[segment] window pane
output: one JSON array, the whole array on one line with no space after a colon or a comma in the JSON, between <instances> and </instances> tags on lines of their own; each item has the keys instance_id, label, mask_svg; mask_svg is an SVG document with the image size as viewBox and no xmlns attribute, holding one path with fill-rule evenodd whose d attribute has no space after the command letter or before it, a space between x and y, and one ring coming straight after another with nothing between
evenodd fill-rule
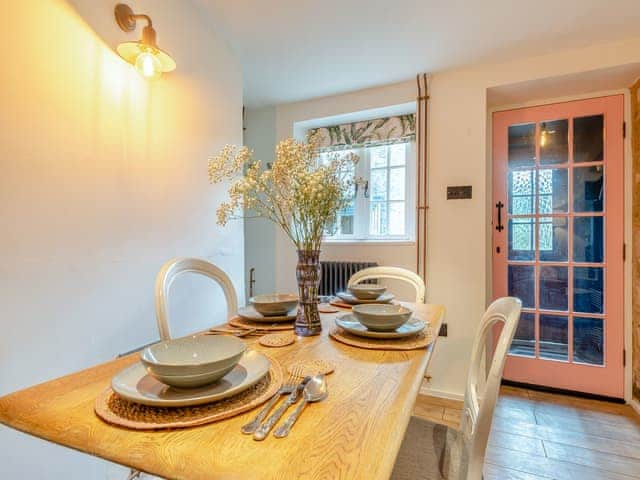
<instances>
[{"instance_id":1,"label":"window pane","mask_svg":"<svg viewBox=\"0 0 640 480\"><path fill-rule=\"evenodd\" d=\"M568 195L567 180L568 178L567 169L541 169L538 174L539 214L559 213L563 213L567 212L567 207L568 203L567 199Z\"/></svg>"},{"instance_id":2,"label":"window pane","mask_svg":"<svg viewBox=\"0 0 640 480\"><path fill-rule=\"evenodd\" d=\"M508 128L508 162L510 168L529 166L533 166L535 162L535 124L531 123L532 124L513 125Z\"/></svg>"},{"instance_id":3,"label":"window pane","mask_svg":"<svg viewBox=\"0 0 640 480\"><path fill-rule=\"evenodd\" d=\"M387 146L381 146L377 147L369 147L370 153L370 162L371 168L382 168L387 167Z\"/></svg>"},{"instance_id":4,"label":"window pane","mask_svg":"<svg viewBox=\"0 0 640 480\"><path fill-rule=\"evenodd\" d=\"M597 267L574 267L574 311L588 313L603 313L603 287L604 269Z\"/></svg>"},{"instance_id":5,"label":"window pane","mask_svg":"<svg viewBox=\"0 0 640 480\"><path fill-rule=\"evenodd\" d=\"M534 357L535 355L535 314L524 312L521 313L517 328L512 342L510 347L509 354L516 355Z\"/></svg>"},{"instance_id":6,"label":"window pane","mask_svg":"<svg viewBox=\"0 0 640 480\"><path fill-rule=\"evenodd\" d=\"M582 167L573 169L574 177L573 193L574 201L574 210L577 212L601 212L603 208L604 193L603 188L603 166L593 166L591 167Z\"/></svg>"},{"instance_id":7,"label":"window pane","mask_svg":"<svg viewBox=\"0 0 640 480\"><path fill-rule=\"evenodd\" d=\"M574 119L574 163L603 161L603 147L604 119L603 115L594 115L596 116L583 117Z\"/></svg>"},{"instance_id":8,"label":"window pane","mask_svg":"<svg viewBox=\"0 0 640 480\"><path fill-rule=\"evenodd\" d=\"M568 287L568 271L567 267L555 266L542 266L540 269L539 289L540 288L540 309L566 311L568 308L568 301L567 297Z\"/></svg>"},{"instance_id":9,"label":"window pane","mask_svg":"<svg viewBox=\"0 0 640 480\"><path fill-rule=\"evenodd\" d=\"M534 217L520 217L509 219L509 225L508 240L509 246L508 259L511 260L529 261L534 260Z\"/></svg>"},{"instance_id":10,"label":"window pane","mask_svg":"<svg viewBox=\"0 0 640 480\"><path fill-rule=\"evenodd\" d=\"M389 200L405 200L405 186L406 172L404 167L397 167L389 170Z\"/></svg>"},{"instance_id":11,"label":"window pane","mask_svg":"<svg viewBox=\"0 0 640 480\"><path fill-rule=\"evenodd\" d=\"M574 234L573 247L574 261L597 263L603 262L604 258L604 250L603 217L574 217Z\"/></svg>"},{"instance_id":12,"label":"window pane","mask_svg":"<svg viewBox=\"0 0 640 480\"><path fill-rule=\"evenodd\" d=\"M387 233L388 218L387 215L387 203L383 202L372 202L370 205L370 225L369 230L371 235L386 235Z\"/></svg>"},{"instance_id":13,"label":"window pane","mask_svg":"<svg viewBox=\"0 0 640 480\"><path fill-rule=\"evenodd\" d=\"M400 166L405 165L406 159L406 153L407 143L400 143L394 144L389 146L390 166Z\"/></svg>"},{"instance_id":14,"label":"window pane","mask_svg":"<svg viewBox=\"0 0 640 480\"><path fill-rule=\"evenodd\" d=\"M585 363L597 365L603 365L604 336L603 323L603 319L574 317L573 321L574 343L574 362Z\"/></svg>"},{"instance_id":15,"label":"window pane","mask_svg":"<svg viewBox=\"0 0 640 480\"><path fill-rule=\"evenodd\" d=\"M568 232L567 234L568 223L567 218L549 217L541 217L539 221L539 249L540 261L567 261L568 257L567 251L568 243Z\"/></svg>"},{"instance_id":16,"label":"window pane","mask_svg":"<svg viewBox=\"0 0 640 480\"><path fill-rule=\"evenodd\" d=\"M540 164L551 164L568 163L568 119L542 122L540 126Z\"/></svg>"},{"instance_id":17,"label":"window pane","mask_svg":"<svg viewBox=\"0 0 640 480\"><path fill-rule=\"evenodd\" d=\"M387 169L377 169L371 171L371 184L370 201L385 201L387 198Z\"/></svg>"},{"instance_id":18,"label":"window pane","mask_svg":"<svg viewBox=\"0 0 640 480\"><path fill-rule=\"evenodd\" d=\"M540 340L539 344L540 358L568 361L568 318L565 316L559 316L540 314Z\"/></svg>"},{"instance_id":19,"label":"window pane","mask_svg":"<svg viewBox=\"0 0 640 480\"><path fill-rule=\"evenodd\" d=\"M405 235L405 202L389 202L389 235Z\"/></svg>"},{"instance_id":20,"label":"window pane","mask_svg":"<svg viewBox=\"0 0 640 480\"><path fill-rule=\"evenodd\" d=\"M535 206L534 198L535 170L517 170L509 173L509 213L520 215L533 214Z\"/></svg>"},{"instance_id":21,"label":"window pane","mask_svg":"<svg viewBox=\"0 0 640 480\"><path fill-rule=\"evenodd\" d=\"M524 265L508 265L508 295L519 298L522 302L524 308L535 308L535 287L534 266Z\"/></svg>"}]
</instances>

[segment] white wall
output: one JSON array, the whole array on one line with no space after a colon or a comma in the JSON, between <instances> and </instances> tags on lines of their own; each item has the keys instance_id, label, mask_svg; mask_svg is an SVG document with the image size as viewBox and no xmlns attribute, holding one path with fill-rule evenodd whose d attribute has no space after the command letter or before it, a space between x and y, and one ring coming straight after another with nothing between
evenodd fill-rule
<instances>
[{"instance_id":1,"label":"white wall","mask_svg":"<svg viewBox=\"0 0 640 480\"><path fill-rule=\"evenodd\" d=\"M276 289L276 283L274 273L276 269L276 260L274 254L276 246L276 231L274 225L266 219L258 218L250 218L250 212L244 223L245 245L245 278L247 299L249 294L249 272L251 268L255 268L255 275L254 294L273 293ZM244 144L253 150L256 159L262 160L263 166L274 161L276 137L276 107L266 107L260 109L248 110L245 117Z\"/></svg>"},{"instance_id":2,"label":"white wall","mask_svg":"<svg viewBox=\"0 0 640 480\"><path fill-rule=\"evenodd\" d=\"M490 298L490 212L489 127L487 111L487 92L498 87L530 81L532 90L546 79L620 67L640 61L640 37L619 42L566 51L499 64L485 64L462 69L432 73L430 84L429 121L429 184L427 292L428 301L445 304L450 336L439 339L429 373L433 376L431 391L435 394L458 397L463 393L470 351L476 325ZM277 139L293 135L296 122L407 102L416 99L415 81L407 82L335 96L277 106ZM415 251L413 246L327 246L323 247L325 258L352 258L377 260L381 263L415 268ZM277 268L277 288L287 290L295 286L295 254L283 235L277 234L276 250ZM446 201L447 185L473 185L473 200ZM563 95L586 93L583 81L575 92L569 87L563 91ZM602 90L604 83L599 82L593 89Z\"/></svg>"},{"instance_id":3,"label":"white wall","mask_svg":"<svg viewBox=\"0 0 640 480\"><path fill-rule=\"evenodd\" d=\"M115 44L140 35L121 32L113 20L113 0L24 0L3 3L3 27L0 31L0 106L0 217L3 231L0 237L0 395L101 362L157 338L153 300L154 277L164 261L178 255L206 257L227 271L243 297L243 227L241 221L222 229L215 225L215 207L222 197L224 188L207 183L207 158L227 143L241 143L242 78L240 66L230 51L190 2L171 0L142 0L129 2L134 10L151 14L161 44L177 60L177 70L150 84L114 53ZM123 473L105 462L40 441L0 427L0 478L58 479L88 479L124 478ZM171 312L184 331L224 317L223 295L205 281L186 279L177 283Z\"/></svg>"}]
</instances>

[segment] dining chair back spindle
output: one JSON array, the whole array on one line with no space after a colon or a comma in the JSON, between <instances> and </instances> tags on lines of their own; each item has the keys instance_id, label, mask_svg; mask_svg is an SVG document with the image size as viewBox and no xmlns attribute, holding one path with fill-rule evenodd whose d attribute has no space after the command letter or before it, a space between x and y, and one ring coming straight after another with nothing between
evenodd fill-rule
<instances>
[{"instance_id":1,"label":"dining chair back spindle","mask_svg":"<svg viewBox=\"0 0 640 480\"><path fill-rule=\"evenodd\" d=\"M231 318L237 313L238 307L237 295L229 276L221 269L207 261L199 258L179 257L168 261L163 265L156 278L155 293L156 316L159 333L161 340L167 340L171 339L171 332L168 320L168 295L172 284L176 277L183 273L193 273L202 275L210 278L219 284L223 291L227 305L227 317Z\"/></svg>"},{"instance_id":2,"label":"dining chair back spindle","mask_svg":"<svg viewBox=\"0 0 640 480\"><path fill-rule=\"evenodd\" d=\"M483 316L474 340L459 430L412 417L393 471L392 480L426 479L469 480L481 480L486 450L494 411L499 393L504 363L519 321L521 309L521 300L513 297L504 297L496 300L490 305ZM488 372L483 361L490 338L494 339L493 354L489 362ZM494 338L495 327L502 323L502 331Z\"/></svg>"},{"instance_id":3,"label":"dining chair back spindle","mask_svg":"<svg viewBox=\"0 0 640 480\"><path fill-rule=\"evenodd\" d=\"M414 287L416 294L415 303L425 303L425 293L426 289L425 284L421 277L410 270L398 267L386 266L379 266L377 267L371 267L360 270L350 277L348 283L348 287L352 286L367 280L380 279L384 278L398 280L406 282L410 284Z\"/></svg>"}]
</instances>

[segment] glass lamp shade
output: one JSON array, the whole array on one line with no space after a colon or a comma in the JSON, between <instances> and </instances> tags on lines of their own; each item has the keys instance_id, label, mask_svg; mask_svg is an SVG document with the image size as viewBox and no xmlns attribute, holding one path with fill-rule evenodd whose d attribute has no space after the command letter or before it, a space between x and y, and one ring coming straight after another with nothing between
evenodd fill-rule
<instances>
[{"instance_id":1,"label":"glass lamp shade","mask_svg":"<svg viewBox=\"0 0 640 480\"><path fill-rule=\"evenodd\" d=\"M134 65L145 78L157 78L163 73L173 71L176 67L176 63L167 53L156 47L139 42L127 42L117 45L117 53L126 61Z\"/></svg>"}]
</instances>

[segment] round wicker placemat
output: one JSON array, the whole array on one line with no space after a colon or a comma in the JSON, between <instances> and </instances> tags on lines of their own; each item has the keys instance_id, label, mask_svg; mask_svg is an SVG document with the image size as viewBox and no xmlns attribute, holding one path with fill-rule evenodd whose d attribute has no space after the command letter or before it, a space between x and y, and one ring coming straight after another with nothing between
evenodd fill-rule
<instances>
[{"instance_id":1,"label":"round wicker placemat","mask_svg":"<svg viewBox=\"0 0 640 480\"><path fill-rule=\"evenodd\" d=\"M260 406L275 394L282 384L283 380L283 371L279 363L269 357L271 364L269 371L258 383L241 393L232 397L204 405L189 407L168 408L147 406L128 401L115 394L110 387L105 389L96 400L94 410L99 417L108 423L136 430L146 430L169 429L191 427L215 422L235 416Z\"/></svg>"},{"instance_id":2,"label":"round wicker placemat","mask_svg":"<svg viewBox=\"0 0 640 480\"><path fill-rule=\"evenodd\" d=\"M287 368L288 372L293 374L294 370L298 376L304 377L332 373L335 369L335 365L331 362L320 359L313 359L311 360L304 360L290 364Z\"/></svg>"},{"instance_id":3,"label":"round wicker placemat","mask_svg":"<svg viewBox=\"0 0 640 480\"><path fill-rule=\"evenodd\" d=\"M347 332L341 328L336 326L328 333L332 338L342 343L352 346L360 348L382 350L409 350L425 348L432 343L433 339L431 328L428 326L420 333L415 336L395 339L383 339L363 337L357 336Z\"/></svg>"},{"instance_id":4,"label":"round wicker placemat","mask_svg":"<svg viewBox=\"0 0 640 480\"><path fill-rule=\"evenodd\" d=\"M338 308L328 303L322 303L318 305L318 311L321 313L336 313L340 311Z\"/></svg>"},{"instance_id":5,"label":"round wicker placemat","mask_svg":"<svg viewBox=\"0 0 640 480\"><path fill-rule=\"evenodd\" d=\"M295 342L297 336L292 332L286 332L282 333L274 333L265 335L259 338L259 342L261 345L269 347L282 347L287 346Z\"/></svg>"},{"instance_id":6,"label":"round wicker placemat","mask_svg":"<svg viewBox=\"0 0 640 480\"><path fill-rule=\"evenodd\" d=\"M240 317L234 317L228 321L228 324L235 327L248 329L253 328L257 329L261 331L277 331L294 330L294 322L280 322L272 324L261 322L256 322Z\"/></svg>"},{"instance_id":7,"label":"round wicker placemat","mask_svg":"<svg viewBox=\"0 0 640 480\"><path fill-rule=\"evenodd\" d=\"M342 301L338 299L335 299L330 302L330 305L341 308L348 309L352 309L352 305Z\"/></svg>"}]
</instances>

